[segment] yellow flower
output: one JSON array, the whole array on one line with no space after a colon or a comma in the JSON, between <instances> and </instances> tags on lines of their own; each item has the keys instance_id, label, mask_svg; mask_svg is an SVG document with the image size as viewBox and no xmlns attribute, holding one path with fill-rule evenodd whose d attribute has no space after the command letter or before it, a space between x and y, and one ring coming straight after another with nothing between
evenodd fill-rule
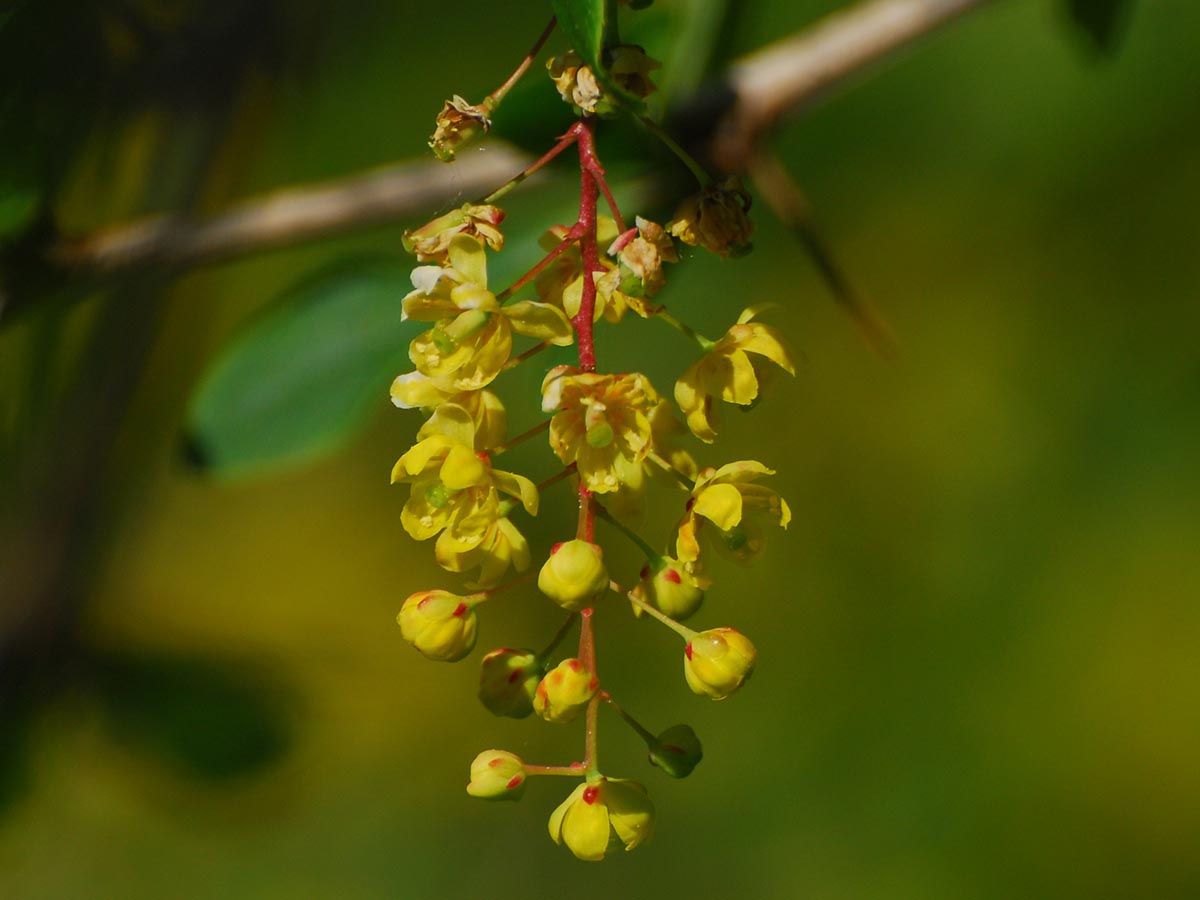
<instances>
[{"instance_id":1,"label":"yellow flower","mask_svg":"<svg viewBox=\"0 0 1200 900\"><path fill-rule=\"evenodd\" d=\"M695 613L702 605L705 584L677 560L667 557L663 557L643 568L638 585L632 591L633 595L673 619L683 621ZM634 616L642 615L642 608L633 603Z\"/></svg>"},{"instance_id":2,"label":"yellow flower","mask_svg":"<svg viewBox=\"0 0 1200 900\"><path fill-rule=\"evenodd\" d=\"M403 299L403 318L436 323L435 327L416 338L410 345L410 357L419 372L430 378L440 390L451 393L476 390L491 382L502 369L511 352L513 331L561 346L569 345L574 338L570 323L561 311L546 304L527 301L502 306L488 289L484 247L466 234L453 237L447 252L448 267L420 266L411 273L415 290Z\"/></svg>"},{"instance_id":3,"label":"yellow flower","mask_svg":"<svg viewBox=\"0 0 1200 900\"><path fill-rule=\"evenodd\" d=\"M504 236L498 227L505 217L503 210L493 205L475 205L467 202L461 207L434 219L418 229L405 231L401 240L406 251L414 253L419 261L443 263L447 262L449 246L455 236L465 234L497 251L504 247Z\"/></svg>"},{"instance_id":4,"label":"yellow flower","mask_svg":"<svg viewBox=\"0 0 1200 900\"><path fill-rule=\"evenodd\" d=\"M533 707L540 717L549 722L559 724L569 723L580 716L596 693L599 683L598 678L577 659L571 658L562 661L542 678L535 691Z\"/></svg>"},{"instance_id":5,"label":"yellow flower","mask_svg":"<svg viewBox=\"0 0 1200 900\"><path fill-rule=\"evenodd\" d=\"M591 604L608 589L610 581L608 572L604 564L602 550L598 545L584 540L575 539L555 545L539 573L538 582L539 589L557 604L570 611L578 611Z\"/></svg>"},{"instance_id":6,"label":"yellow flower","mask_svg":"<svg viewBox=\"0 0 1200 900\"><path fill-rule=\"evenodd\" d=\"M713 543L719 552L741 563L747 563L761 552L764 540L757 518L765 518L786 529L791 519L790 509L785 501L773 490L752 482L762 475L774 475L774 471L756 461L739 461L724 465L718 469L708 468L699 474L684 517L679 526L676 544L676 556L693 574L697 573L700 550L699 536L702 530L716 533Z\"/></svg>"},{"instance_id":7,"label":"yellow flower","mask_svg":"<svg viewBox=\"0 0 1200 900\"><path fill-rule=\"evenodd\" d=\"M535 693L543 674L543 665L537 654L529 650L502 648L488 652L482 659L479 684L477 694L484 706L495 715L516 718L524 718L532 713Z\"/></svg>"},{"instance_id":8,"label":"yellow flower","mask_svg":"<svg viewBox=\"0 0 1200 900\"><path fill-rule=\"evenodd\" d=\"M471 590L490 588L499 583L510 567L521 573L529 568L530 552L527 540L508 517L497 517L488 524L479 543L465 551L458 550L447 541L444 547L440 539L435 548L435 559L447 571L459 573L478 567L480 571L476 579L465 584Z\"/></svg>"},{"instance_id":9,"label":"yellow flower","mask_svg":"<svg viewBox=\"0 0 1200 900\"><path fill-rule=\"evenodd\" d=\"M525 766L521 758L510 752L501 750L487 750L477 755L470 767L470 780L466 791L473 797L492 800L508 799L519 800L524 791L526 780Z\"/></svg>"},{"instance_id":10,"label":"yellow flower","mask_svg":"<svg viewBox=\"0 0 1200 900\"><path fill-rule=\"evenodd\" d=\"M475 428L474 439L474 449L486 451L502 443L507 431L507 416L505 408L498 396L488 390L449 392L441 390L433 380L419 372L411 372L397 376L391 385L390 394L393 404L399 408L410 409L416 408L433 411L432 417L419 432L418 437L428 436L427 432L437 415L437 410L444 405L458 406L467 411Z\"/></svg>"},{"instance_id":11,"label":"yellow flower","mask_svg":"<svg viewBox=\"0 0 1200 900\"><path fill-rule=\"evenodd\" d=\"M628 462L640 464L650 450L652 431L648 414L659 398L647 379L638 373L618 375L579 372L571 367L561 366L550 371L543 383L543 411L555 413L550 426L550 443L560 460L567 465L574 463L587 488L596 493L616 492L622 482L617 460L623 458Z\"/></svg>"},{"instance_id":12,"label":"yellow flower","mask_svg":"<svg viewBox=\"0 0 1200 900\"><path fill-rule=\"evenodd\" d=\"M545 302L563 310L572 319L578 314L582 298L582 259L578 244L574 243L556 258L536 279L535 288L539 297ZM597 290L594 320L604 319L614 323L621 321L627 310L632 309L644 318L652 314L652 307L640 298L630 296L621 290L622 273L615 262L602 256L599 261L605 272L592 274ZM616 222L608 216L597 216L597 239L600 246L607 246L618 238ZM569 230L563 226L553 226L538 241L548 253L568 239Z\"/></svg>"},{"instance_id":13,"label":"yellow flower","mask_svg":"<svg viewBox=\"0 0 1200 900\"><path fill-rule=\"evenodd\" d=\"M675 399L685 416L690 430L701 440L710 443L716 438L721 422L719 400L747 407L759 400L760 388L770 372L764 359L794 376L795 367L791 351L780 333L773 327L753 320L761 309L753 307L743 311L736 324L678 379L674 388Z\"/></svg>"},{"instance_id":14,"label":"yellow flower","mask_svg":"<svg viewBox=\"0 0 1200 900\"><path fill-rule=\"evenodd\" d=\"M738 690L754 671L757 656L755 647L744 635L732 628L722 627L708 630L695 635L685 647L684 667L685 679L694 693L717 700L726 699Z\"/></svg>"},{"instance_id":15,"label":"yellow flower","mask_svg":"<svg viewBox=\"0 0 1200 900\"><path fill-rule=\"evenodd\" d=\"M474 451L474 426L468 414L461 407L445 406L439 410L438 431L422 439L398 460L392 470L392 483L411 483L412 489L401 515L402 525L415 540L426 540L441 532L435 550L436 559L446 568L483 544L501 519L499 493L518 498L530 514L536 514L538 503L537 487L526 477L493 469L488 455Z\"/></svg>"},{"instance_id":16,"label":"yellow flower","mask_svg":"<svg viewBox=\"0 0 1200 900\"><path fill-rule=\"evenodd\" d=\"M491 124L490 114L492 110L487 102L480 106L473 105L460 96L454 95L451 99L446 101L436 120L436 128L428 144L438 158L444 162L454 162L456 151L466 144L490 130Z\"/></svg>"},{"instance_id":17,"label":"yellow flower","mask_svg":"<svg viewBox=\"0 0 1200 900\"><path fill-rule=\"evenodd\" d=\"M753 226L747 215L752 201L736 176L731 176L720 184L705 187L698 193L684 200L676 211L675 216L666 226L668 232L690 246L700 246L724 258L748 249Z\"/></svg>"},{"instance_id":18,"label":"yellow flower","mask_svg":"<svg viewBox=\"0 0 1200 900\"><path fill-rule=\"evenodd\" d=\"M477 620L468 599L443 590L431 590L415 593L406 599L397 618L404 639L430 660L451 662L463 659L474 647L477 631Z\"/></svg>"},{"instance_id":19,"label":"yellow flower","mask_svg":"<svg viewBox=\"0 0 1200 900\"><path fill-rule=\"evenodd\" d=\"M655 810L644 787L636 782L601 777L597 780L579 785L553 813L549 821L549 833L556 844L564 844L581 860L600 861L609 850L620 848L630 851L650 838L653 831Z\"/></svg>"}]
</instances>

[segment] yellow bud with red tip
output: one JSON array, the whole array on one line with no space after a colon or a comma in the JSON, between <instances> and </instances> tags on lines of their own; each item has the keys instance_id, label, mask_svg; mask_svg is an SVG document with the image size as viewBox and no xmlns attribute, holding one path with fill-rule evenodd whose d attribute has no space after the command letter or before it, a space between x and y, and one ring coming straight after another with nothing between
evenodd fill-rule
<instances>
[{"instance_id":1,"label":"yellow bud with red tip","mask_svg":"<svg viewBox=\"0 0 1200 900\"><path fill-rule=\"evenodd\" d=\"M557 604L570 611L578 611L588 606L608 589L610 577L604 564L600 547L587 541L576 539L556 545L539 573L538 582L539 589Z\"/></svg>"},{"instance_id":2,"label":"yellow bud with red tip","mask_svg":"<svg viewBox=\"0 0 1200 900\"><path fill-rule=\"evenodd\" d=\"M531 651L503 648L488 652L482 659L478 695L484 706L495 715L516 718L524 718L533 712L534 695L544 670L536 654Z\"/></svg>"},{"instance_id":3,"label":"yellow bud with red tip","mask_svg":"<svg viewBox=\"0 0 1200 900\"><path fill-rule=\"evenodd\" d=\"M695 693L717 700L725 699L737 691L753 672L756 661L756 648L744 635L732 628L722 627L698 633L690 639L685 649L684 672L688 685Z\"/></svg>"},{"instance_id":4,"label":"yellow bud with red tip","mask_svg":"<svg viewBox=\"0 0 1200 900\"><path fill-rule=\"evenodd\" d=\"M537 686L534 701L534 709L546 721L562 724L572 721L582 713L597 691L599 683L595 675L584 666L580 660L571 658L563 661L546 675Z\"/></svg>"},{"instance_id":5,"label":"yellow bud with red tip","mask_svg":"<svg viewBox=\"0 0 1200 900\"><path fill-rule=\"evenodd\" d=\"M488 750L479 754L471 764L471 775L466 791L473 797L494 800L507 799L518 800L524 791L526 778L526 771L522 760L511 752L500 750Z\"/></svg>"},{"instance_id":6,"label":"yellow bud with red tip","mask_svg":"<svg viewBox=\"0 0 1200 900\"><path fill-rule=\"evenodd\" d=\"M444 590L431 590L416 593L407 598L397 618L404 639L430 660L452 662L464 658L473 648L476 640L477 618L466 599Z\"/></svg>"}]
</instances>

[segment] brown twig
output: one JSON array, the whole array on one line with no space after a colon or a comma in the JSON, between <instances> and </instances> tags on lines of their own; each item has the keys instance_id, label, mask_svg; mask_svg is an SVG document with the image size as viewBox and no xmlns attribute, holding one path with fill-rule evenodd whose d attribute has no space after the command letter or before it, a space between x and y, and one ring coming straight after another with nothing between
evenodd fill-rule
<instances>
[{"instance_id":1,"label":"brown twig","mask_svg":"<svg viewBox=\"0 0 1200 900\"><path fill-rule=\"evenodd\" d=\"M107 276L148 267L178 268L227 259L397 219L444 204L448 196L476 197L528 164L528 158L500 145L449 166L435 161L404 163L320 184L291 188L250 200L225 213L201 220L179 216L158 217L112 226L82 237L60 239L44 252L48 263L68 274ZM787 115L807 107L879 61L953 19L996 0L868 0L799 34L750 54L732 66L724 83L696 101L711 106L714 92L731 97L713 140L713 160L729 171L744 170L759 139Z\"/></svg>"}]
</instances>

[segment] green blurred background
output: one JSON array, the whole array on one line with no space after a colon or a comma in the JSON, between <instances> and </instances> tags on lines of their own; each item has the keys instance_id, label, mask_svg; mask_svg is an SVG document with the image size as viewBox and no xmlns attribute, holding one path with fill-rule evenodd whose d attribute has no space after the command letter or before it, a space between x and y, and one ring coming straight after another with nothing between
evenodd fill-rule
<instances>
[{"instance_id":1,"label":"green blurred background","mask_svg":"<svg viewBox=\"0 0 1200 900\"><path fill-rule=\"evenodd\" d=\"M544 822L570 783L540 778L519 805L482 805L461 790L474 753L498 745L541 763L577 758L578 730L492 718L473 698L479 653L495 645L541 645L559 616L530 590L482 613L480 650L456 667L428 663L404 644L392 619L404 597L423 586L455 586L398 522L405 490L386 485L391 462L411 443L418 417L391 409L380 377L364 431L336 454L252 477L220 478L190 465L181 449L191 400L212 359L292 285L322 267L381 253L402 267L398 224L70 299L62 288L0 329L1 514L0 592L0 673L0 897L442 897L1067 898L1200 897L1200 242L1193 212L1200 206L1200 5L1184 0L1139 5L1117 54L1098 53L1057 4L1008 0L954 26L779 133L778 151L812 196L820 223L858 285L877 300L904 348L895 366L871 356L792 238L760 203L755 253L732 263L696 255L677 268L662 299L705 332L719 332L743 306L768 301L805 362L752 414L730 416L727 436L704 461L754 457L773 465L796 519L750 572L721 567L699 624L733 624L757 640L761 666L745 692L718 706L691 695L681 680L677 639L616 609L599 617L600 670L616 695L653 729L687 720L705 740L705 762L680 783L649 769L632 733L602 718L604 768L647 782L659 810L652 844L589 867L548 841ZM55 181L54 216L70 234L162 208L218 209L243 196L422 154L434 111L454 91L476 99L504 77L544 24L549 4L355 2L45 3L0 12L5 95L36 97L29 133L4 132L5 166L35 163ZM712 66L804 27L839 4L814 0L745 0L722 27ZM663 390L690 360L690 348L654 323L634 321L598 336L602 367L644 366ZM509 241L530 243L573 187L568 169L511 204ZM571 529L570 490L553 488L531 533L540 547ZM683 1L658 0L642 39L661 55L677 37ZM504 382L515 431L535 421L538 369ZM637 151L609 142L616 177L637 176ZM535 479L553 471L543 447L513 455ZM395 304L395 371L405 357Z\"/></svg>"}]
</instances>

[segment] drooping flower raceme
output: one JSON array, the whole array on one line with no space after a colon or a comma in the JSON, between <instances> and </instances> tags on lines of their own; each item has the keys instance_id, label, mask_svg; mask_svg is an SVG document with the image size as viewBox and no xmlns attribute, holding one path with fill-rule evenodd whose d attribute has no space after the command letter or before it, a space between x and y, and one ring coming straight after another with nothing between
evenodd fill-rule
<instances>
[{"instance_id":1,"label":"drooping flower raceme","mask_svg":"<svg viewBox=\"0 0 1200 900\"><path fill-rule=\"evenodd\" d=\"M758 658L753 643L734 628L683 625L726 601L709 563L710 550L748 563L763 549L763 524L788 525L788 505L760 480L774 471L753 460L706 466L693 457L693 436L710 445L722 430L721 405L753 408L776 369L795 374L794 358L780 334L748 309L717 342L700 335L664 304L669 266L680 262L676 240L728 257L741 253L750 240L749 196L735 179L715 185L673 140L664 138L704 185L665 226L620 212L596 151L597 119L627 108L643 117L656 63L639 46L614 44L596 56L571 50L549 61L550 76L580 117L541 159L476 203L465 203L404 234L403 244L422 264L412 274L413 290L399 302L403 319L425 324L408 348L415 370L399 374L390 385L392 403L425 416L414 443L393 465L392 482L409 486L399 520L413 539L434 542L434 558L445 571L463 575L469 593L435 588L409 594L397 617L402 638L428 659L450 663L470 655L484 626L523 628L529 623L505 612L524 592L562 622L548 643L531 643L525 633L481 655L477 699L495 716L583 726L583 754L565 765L533 765L505 749L486 749L471 762L468 794L485 799L519 799L530 776L555 775L582 779L549 818L550 837L581 859L594 861L617 849L632 850L651 838L655 809L642 785L603 773L597 749L601 709L610 710L644 741L652 767L670 778L686 778L704 757L699 737L686 723L651 731L619 704L597 661L596 620L630 607L643 622L658 621L684 642L682 685L703 697L724 701L747 684ZM580 197L577 221L549 228L541 240L546 256L501 290L489 283L488 255L506 248L503 210L493 204L544 164L573 145L578 152ZM662 398L644 372L606 372L600 331L656 319L700 345L704 354L677 379L671 400ZM518 71L477 106L455 96L440 113L431 146L444 160L489 127L499 102L534 59L554 25L553 21ZM546 350L574 344L577 362L546 361L539 404L505 394L505 373ZM561 481L572 485L571 531L555 516L547 541L531 543L521 531ZM540 482L512 471L510 450L539 438L550 444ZM664 543L642 535L643 521L683 516ZM612 537L628 539L641 555L636 563L609 549ZM563 640L578 631L578 649L560 650ZM508 436L509 414L522 422L518 436ZM645 119L650 134L666 135L660 127ZM633 11L649 0L622 0ZM600 215L601 197L613 215Z\"/></svg>"}]
</instances>

